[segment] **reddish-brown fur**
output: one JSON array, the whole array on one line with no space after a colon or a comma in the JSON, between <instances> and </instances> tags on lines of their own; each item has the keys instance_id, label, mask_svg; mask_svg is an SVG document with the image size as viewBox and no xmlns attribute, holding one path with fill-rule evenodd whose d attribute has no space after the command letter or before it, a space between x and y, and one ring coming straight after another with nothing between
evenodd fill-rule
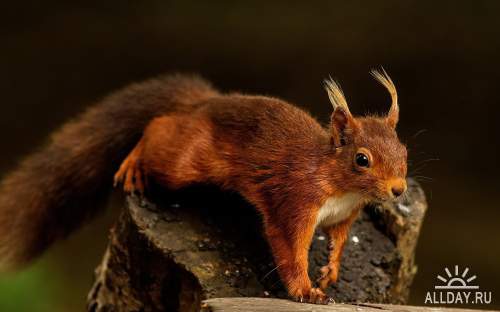
<instances>
[{"instance_id":1,"label":"reddish-brown fur","mask_svg":"<svg viewBox=\"0 0 500 312\"><path fill-rule=\"evenodd\" d=\"M128 178L140 171L140 177L151 178L168 188L175 189L197 182L212 183L238 192L254 205L263 216L266 236L271 247L281 277L292 297L312 302L323 302L326 298L321 290L313 288L307 273L307 252L314 232L318 210L328 197L343 195L347 192L360 192L366 194L367 198L386 199L389 179L405 177L406 171L406 151L399 142L393 128L389 127L384 119L370 118L355 119L347 114L341 130L332 129L347 142L336 148L332 142L331 132L324 129L305 112L280 100L264 97L233 94L207 99L193 113L170 115L154 119L146 129L141 140L115 177L116 181L124 180L125 191L142 191L146 181ZM356 216L357 212L340 224L325 229L332 241L338 240L319 283L323 289L336 280L342 249L350 227ZM375 165L371 173L360 172L353 165L353 155L360 146L369 149Z\"/></svg>"},{"instance_id":2,"label":"reddish-brown fur","mask_svg":"<svg viewBox=\"0 0 500 312\"><path fill-rule=\"evenodd\" d=\"M325 129L307 113L281 100L269 97L219 93L199 78L175 76L153 80L130 87L109 98L60 130L47 148L26 159L18 169L0 183L0 251L4 264L22 263L34 257L56 239L65 235L89 215L89 210L79 201L92 199L111 179L113 170L125 158L115 176L115 183L123 182L125 190L143 192L151 179L169 189L178 189L197 182L217 184L222 188L237 191L256 207L263 217L265 232L281 278L292 297L310 302L325 302L326 298L321 289L313 287L307 273L307 253L317 221L318 212L327 199L353 192L361 194L365 200L387 200L393 187L403 188L406 171L406 149L400 144L394 129L397 119L397 109L392 109L389 118L364 117L355 119L343 106L334 110L330 127ZM323 289L336 280L341 250L357 212L338 224L324 227L334 248L319 284ZM370 156L371 168L360 168L353 160L360 149Z\"/></svg>"}]
</instances>

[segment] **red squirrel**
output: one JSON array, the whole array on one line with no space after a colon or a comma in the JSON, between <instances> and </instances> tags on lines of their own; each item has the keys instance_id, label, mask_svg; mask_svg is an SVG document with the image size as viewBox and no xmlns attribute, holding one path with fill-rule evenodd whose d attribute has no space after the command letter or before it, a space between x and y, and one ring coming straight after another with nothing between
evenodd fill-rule
<instances>
[{"instance_id":1,"label":"red squirrel","mask_svg":"<svg viewBox=\"0 0 500 312\"><path fill-rule=\"evenodd\" d=\"M324 303L329 301L323 290L337 280L342 251L350 228L362 207L369 201L383 201L400 196L406 190L407 152L395 133L399 112L396 89L390 77L383 71L372 71L373 76L390 92L392 102L388 115L383 117L353 117L338 83L328 79L325 84L333 109L330 125L324 128L306 112L278 98L218 92L206 81L195 76L171 75L132 85L108 97L54 133L46 147L22 161L17 169L6 176L0 183L0 262L4 268L22 265L37 256L54 241L65 236L95 213L95 197L100 197L111 183L122 183L125 191L143 193L151 180L172 191L196 183L210 183L240 193L262 216L265 234L281 279L291 297L303 302ZM308 275L308 250L316 227L322 228L329 237L330 255L315 288Z\"/></svg>"}]
</instances>

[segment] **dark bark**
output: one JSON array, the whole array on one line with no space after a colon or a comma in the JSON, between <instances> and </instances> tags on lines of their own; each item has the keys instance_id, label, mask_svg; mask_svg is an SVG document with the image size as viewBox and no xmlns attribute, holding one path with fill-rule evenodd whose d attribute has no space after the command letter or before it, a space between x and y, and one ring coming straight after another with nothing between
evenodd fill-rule
<instances>
[{"instance_id":1,"label":"dark bark","mask_svg":"<svg viewBox=\"0 0 500 312\"><path fill-rule=\"evenodd\" d=\"M260 218L251 207L235 194L222 193L210 187L194 187L180 192L151 196L153 203L130 196L119 220L111 231L109 245L101 264L96 271L96 280L88 298L88 310L93 311L198 311L203 299L222 297L287 297L280 282L266 242L261 233ZM424 194L418 184L410 180L408 195L398 202L381 205L367 206L353 227L344 254L338 283L327 291L337 302L359 302L404 303L408 297L409 289L415 273L414 253L421 224L427 207ZM319 268L326 263L327 250L326 240L319 231L315 235L310 254L310 274L313 280L317 277Z\"/></svg>"}]
</instances>

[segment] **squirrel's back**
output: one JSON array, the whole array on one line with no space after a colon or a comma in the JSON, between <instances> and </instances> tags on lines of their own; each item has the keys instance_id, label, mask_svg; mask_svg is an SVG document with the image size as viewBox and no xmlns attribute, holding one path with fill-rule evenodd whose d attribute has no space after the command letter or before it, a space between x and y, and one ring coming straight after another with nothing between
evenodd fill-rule
<instances>
[{"instance_id":1,"label":"squirrel's back","mask_svg":"<svg viewBox=\"0 0 500 312\"><path fill-rule=\"evenodd\" d=\"M74 119L63 126L52 135L47 145L23 160L15 170L5 176L0 183L0 267L4 269L25 263L40 253L55 240L64 237L95 212L95 200L105 194L112 184L113 174L122 160L139 140L146 125L155 117L173 112L189 112L195 109L202 100L219 95L208 82L195 76L177 75L170 75L131 85L109 96Z\"/></svg>"}]
</instances>

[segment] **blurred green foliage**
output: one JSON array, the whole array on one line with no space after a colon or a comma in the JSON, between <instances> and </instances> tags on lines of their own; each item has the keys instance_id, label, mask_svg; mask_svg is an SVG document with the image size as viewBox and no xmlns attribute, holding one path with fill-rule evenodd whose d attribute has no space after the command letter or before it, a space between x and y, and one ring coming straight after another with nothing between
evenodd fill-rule
<instances>
[{"instance_id":1,"label":"blurred green foliage","mask_svg":"<svg viewBox=\"0 0 500 312\"><path fill-rule=\"evenodd\" d=\"M27 312L38 311L43 312L64 311L65 307L58 307L61 295L64 291L61 287L59 272L52 269L50 264L45 261L40 262L26 270L17 274L13 273L3 275L0 279L0 311L6 311Z\"/></svg>"}]
</instances>

